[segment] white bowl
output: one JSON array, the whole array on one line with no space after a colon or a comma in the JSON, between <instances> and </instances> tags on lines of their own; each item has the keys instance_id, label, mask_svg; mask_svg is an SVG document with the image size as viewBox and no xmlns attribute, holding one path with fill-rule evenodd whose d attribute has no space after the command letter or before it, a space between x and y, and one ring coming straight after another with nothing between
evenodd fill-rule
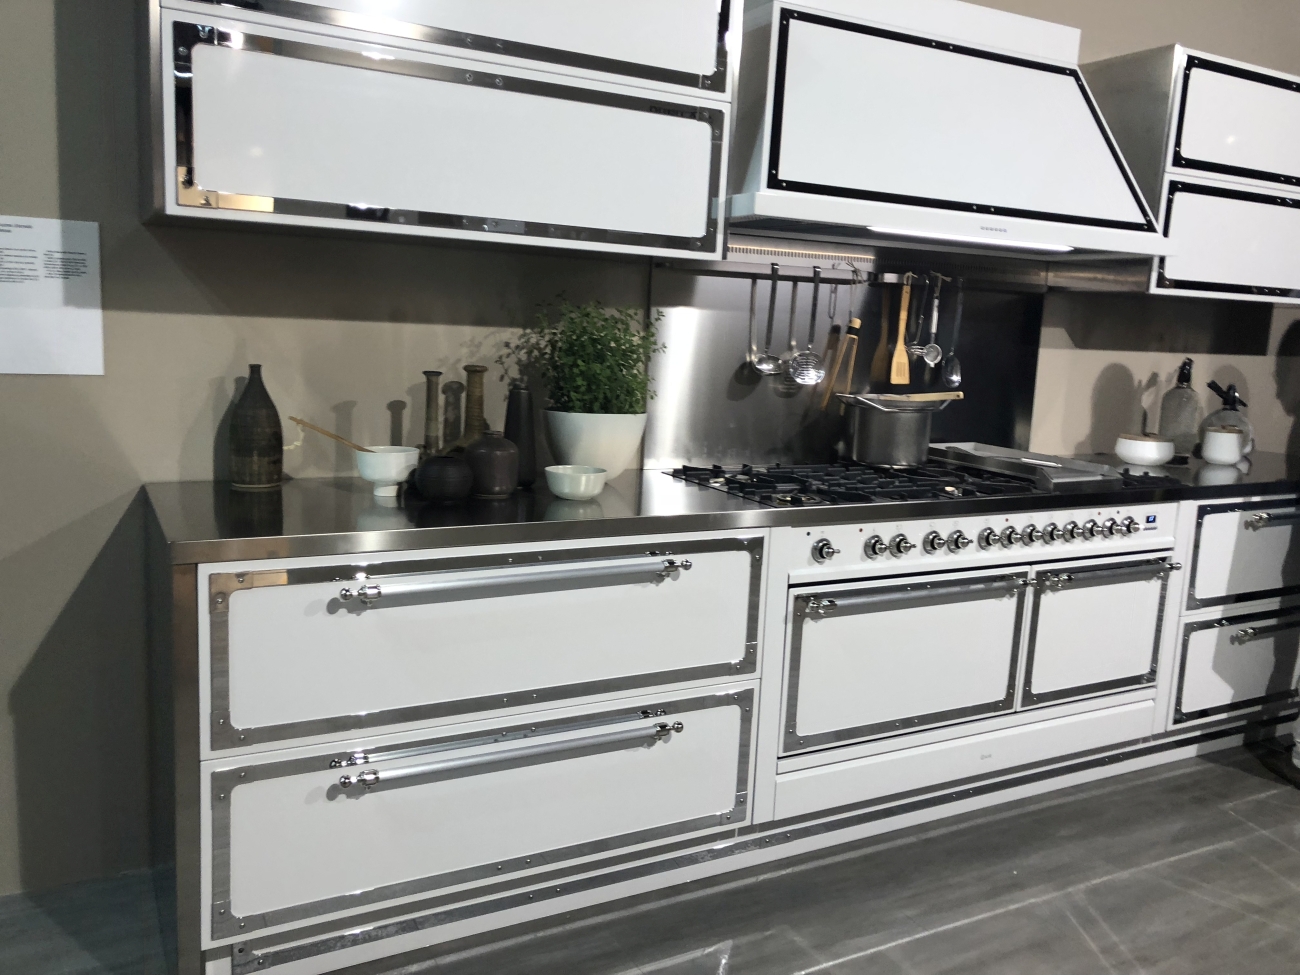
<instances>
[{"instance_id":1,"label":"white bowl","mask_svg":"<svg viewBox=\"0 0 1300 975\"><path fill-rule=\"evenodd\" d=\"M1153 436L1135 435L1121 435L1115 444L1115 453L1127 463L1150 467L1156 467L1166 464L1175 455L1175 447L1171 440Z\"/></svg>"},{"instance_id":2,"label":"white bowl","mask_svg":"<svg viewBox=\"0 0 1300 975\"><path fill-rule=\"evenodd\" d=\"M578 465L561 465L544 468L549 490L559 498L574 501L590 500L600 494L604 487L608 472L604 468Z\"/></svg>"},{"instance_id":3,"label":"white bowl","mask_svg":"<svg viewBox=\"0 0 1300 975\"><path fill-rule=\"evenodd\" d=\"M371 446L369 453L356 450L355 455L360 476L374 484L374 494L379 497L397 495L398 487L418 464L418 449L413 447L389 446Z\"/></svg>"}]
</instances>

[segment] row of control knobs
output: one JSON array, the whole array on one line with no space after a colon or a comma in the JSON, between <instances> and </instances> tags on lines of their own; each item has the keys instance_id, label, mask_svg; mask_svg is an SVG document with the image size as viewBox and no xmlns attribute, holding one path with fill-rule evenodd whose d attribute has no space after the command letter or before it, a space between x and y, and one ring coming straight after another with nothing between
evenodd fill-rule
<instances>
[{"instance_id":1,"label":"row of control knobs","mask_svg":"<svg viewBox=\"0 0 1300 975\"><path fill-rule=\"evenodd\" d=\"M1023 529L1008 527L1000 531L985 527L977 536L979 548L986 550L1001 547L1010 548L1017 545L1029 546L1040 542L1051 544L1060 541L1068 542L1120 537L1139 533L1143 527L1132 517L1126 517L1122 521L1112 518L1100 523L1094 520L1085 521L1082 525L1072 520L1060 526L1052 522L1040 528L1032 523ZM889 540L874 534L864 543L864 554L871 560L888 555L900 557L912 552L917 546L905 534L899 533ZM946 536L933 530L923 537L920 548L927 554L937 554L943 551L959 553L976 542L959 529ZM822 539L813 545L813 558L818 562L826 562L839 553L828 539Z\"/></svg>"}]
</instances>

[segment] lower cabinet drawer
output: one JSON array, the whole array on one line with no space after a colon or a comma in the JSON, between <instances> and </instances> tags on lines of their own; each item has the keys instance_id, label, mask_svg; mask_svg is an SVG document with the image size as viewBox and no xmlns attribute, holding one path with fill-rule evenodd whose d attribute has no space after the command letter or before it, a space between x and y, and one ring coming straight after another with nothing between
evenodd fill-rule
<instances>
[{"instance_id":1,"label":"lower cabinet drawer","mask_svg":"<svg viewBox=\"0 0 1300 975\"><path fill-rule=\"evenodd\" d=\"M1179 723L1207 718L1269 703L1295 699L1297 678L1300 674L1300 609L1288 612L1253 614L1185 624L1183 634L1174 722Z\"/></svg>"},{"instance_id":2,"label":"lower cabinet drawer","mask_svg":"<svg viewBox=\"0 0 1300 975\"><path fill-rule=\"evenodd\" d=\"M749 684L682 700L650 700L511 727L289 758L273 758L207 771L211 815L208 839L213 940L437 889L546 868L575 859L679 834L736 827L746 821L754 689Z\"/></svg>"},{"instance_id":3,"label":"lower cabinet drawer","mask_svg":"<svg viewBox=\"0 0 1300 975\"><path fill-rule=\"evenodd\" d=\"M779 820L962 782L970 778L1009 771L1024 765L1065 757L1094 749L1139 739L1152 734L1155 701L1143 701L1100 710L1073 715L983 734L777 775L775 817Z\"/></svg>"}]
</instances>

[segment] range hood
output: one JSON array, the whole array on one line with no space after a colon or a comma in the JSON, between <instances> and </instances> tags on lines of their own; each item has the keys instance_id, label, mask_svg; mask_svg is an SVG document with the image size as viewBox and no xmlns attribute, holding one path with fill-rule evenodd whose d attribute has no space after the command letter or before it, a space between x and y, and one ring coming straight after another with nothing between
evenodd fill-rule
<instances>
[{"instance_id":1,"label":"range hood","mask_svg":"<svg viewBox=\"0 0 1300 975\"><path fill-rule=\"evenodd\" d=\"M814 5L761 0L747 4L729 202L730 227L740 232L982 251L1050 260L1165 254L1170 244L1161 234L1077 67L1079 31L954 0L818 0Z\"/></svg>"}]
</instances>

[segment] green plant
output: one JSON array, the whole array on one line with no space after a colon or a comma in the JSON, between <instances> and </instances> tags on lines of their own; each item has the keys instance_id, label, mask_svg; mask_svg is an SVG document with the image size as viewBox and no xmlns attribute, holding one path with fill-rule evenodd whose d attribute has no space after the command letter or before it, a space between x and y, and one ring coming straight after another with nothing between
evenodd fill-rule
<instances>
[{"instance_id":1,"label":"green plant","mask_svg":"<svg viewBox=\"0 0 1300 975\"><path fill-rule=\"evenodd\" d=\"M651 355L663 346L656 345L656 327L661 315L644 324L640 313L633 309L606 308L594 301L579 307L561 300L553 320L543 311L516 343L506 345L506 351L497 361L508 370L509 360L514 360L521 372L534 372L546 385L552 410L575 413L632 414L645 412L648 399L652 397L647 369Z\"/></svg>"}]
</instances>

